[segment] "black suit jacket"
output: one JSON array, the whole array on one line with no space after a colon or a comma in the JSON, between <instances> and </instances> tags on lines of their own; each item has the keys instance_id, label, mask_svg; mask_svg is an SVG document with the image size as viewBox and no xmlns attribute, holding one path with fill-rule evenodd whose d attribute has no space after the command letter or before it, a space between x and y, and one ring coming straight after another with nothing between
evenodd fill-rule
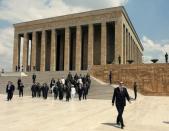
<instances>
[{"instance_id":1,"label":"black suit jacket","mask_svg":"<svg viewBox=\"0 0 169 131\"><path fill-rule=\"evenodd\" d=\"M34 73L32 76L33 81L34 80L36 79L36 75Z\"/></svg>"},{"instance_id":2,"label":"black suit jacket","mask_svg":"<svg viewBox=\"0 0 169 131\"><path fill-rule=\"evenodd\" d=\"M112 99L112 103L114 103L115 101L117 107L118 106L126 106L126 98L129 102L130 100L130 98L128 94L127 89L123 87L123 91L120 92L120 88L118 87L114 89L114 93Z\"/></svg>"},{"instance_id":3,"label":"black suit jacket","mask_svg":"<svg viewBox=\"0 0 169 131\"><path fill-rule=\"evenodd\" d=\"M6 89L6 93L13 93L15 89L15 86L14 85L10 85L9 89L7 84Z\"/></svg>"}]
</instances>

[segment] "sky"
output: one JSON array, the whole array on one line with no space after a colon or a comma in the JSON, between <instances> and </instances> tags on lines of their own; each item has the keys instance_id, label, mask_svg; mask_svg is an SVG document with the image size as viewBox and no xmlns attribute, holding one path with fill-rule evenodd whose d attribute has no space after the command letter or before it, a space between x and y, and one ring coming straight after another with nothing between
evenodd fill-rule
<instances>
[{"instance_id":1,"label":"sky","mask_svg":"<svg viewBox=\"0 0 169 131\"><path fill-rule=\"evenodd\" d=\"M151 59L155 58L159 59L159 62L164 62L164 56L167 51L169 54L169 11L168 7L169 3L169 0L0 0L0 69L4 68L4 69L11 72L12 67L13 47L13 43L14 33L13 24L27 21L45 18L53 17L68 14L76 13L81 12L98 9L113 7L120 6L124 6L127 11L129 16L144 47L143 60L144 63L149 63Z\"/></svg>"}]
</instances>

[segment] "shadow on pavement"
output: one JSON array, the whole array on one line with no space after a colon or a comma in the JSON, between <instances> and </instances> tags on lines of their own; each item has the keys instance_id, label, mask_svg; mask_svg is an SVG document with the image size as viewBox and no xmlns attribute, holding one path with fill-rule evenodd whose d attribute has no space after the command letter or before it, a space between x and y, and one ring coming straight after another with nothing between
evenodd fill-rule
<instances>
[{"instance_id":1,"label":"shadow on pavement","mask_svg":"<svg viewBox=\"0 0 169 131\"><path fill-rule=\"evenodd\" d=\"M169 124L169 121L163 121L164 124Z\"/></svg>"},{"instance_id":2,"label":"shadow on pavement","mask_svg":"<svg viewBox=\"0 0 169 131\"><path fill-rule=\"evenodd\" d=\"M117 128L120 128L120 126L115 123L101 123L104 125L113 126Z\"/></svg>"}]
</instances>

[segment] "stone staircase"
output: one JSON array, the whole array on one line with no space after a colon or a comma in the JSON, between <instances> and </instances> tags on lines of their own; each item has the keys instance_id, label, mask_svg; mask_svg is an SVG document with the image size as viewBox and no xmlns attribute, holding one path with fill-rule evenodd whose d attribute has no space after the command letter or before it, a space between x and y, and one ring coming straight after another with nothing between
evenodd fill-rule
<instances>
[{"instance_id":1,"label":"stone staircase","mask_svg":"<svg viewBox=\"0 0 169 131\"><path fill-rule=\"evenodd\" d=\"M91 81L92 81L90 90L88 96L89 99L111 99L112 97L113 87L107 84L102 84L97 80L95 78L91 77ZM69 72L65 72L59 71L61 72L36 72L35 73L37 76L36 82L37 81L42 84L43 83L47 83L49 84L51 79L54 78L56 81L59 78L66 77L68 73ZM17 76L1 76L0 79L0 94L4 94L5 93L6 85L8 81L11 81L15 84L13 85L17 85L17 81L19 77ZM25 74L28 76L21 77L22 81L23 82L25 86L24 91L24 95L31 95L31 93L30 88L32 84L32 75L34 72L30 72ZM82 74L82 76L87 74L87 71L80 71L82 72L77 72L77 74ZM18 91L16 89L14 94L18 95ZM76 72L71 71L72 75L75 75Z\"/></svg>"}]
</instances>

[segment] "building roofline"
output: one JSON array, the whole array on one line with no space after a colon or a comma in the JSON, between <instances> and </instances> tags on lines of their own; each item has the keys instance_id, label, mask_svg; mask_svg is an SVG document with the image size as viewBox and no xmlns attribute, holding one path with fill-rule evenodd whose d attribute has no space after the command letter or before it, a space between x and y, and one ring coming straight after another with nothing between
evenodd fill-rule
<instances>
[{"instance_id":1,"label":"building roofline","mask_svg":"<svg viewBox=\"0 0 169 131\"><path fill-rule=\"evenodd\" d=\"M104 9L92 10L84 12L77 13L64 15L60 16L58 16L47 18L35 20L23 22L13 24L14 27L18 27L23 26L26 24L38 24L49 22L58 21L71 18L83 17L87 16L100 14L109 12L111 13L113 11L120 11L118 10L122 11L123 14L131 28L135 35L137 40L138 40L140 47L141 45L142 50L144 50L144 49L139 38L138 34L137 34L135 29L131 21L125 8L123 7L125 6L120 6L116 7L106 8Z\"/></svg>"},{"instance_id":2,"label":"building roofline","mask_svg":"<svg viewBox=\"0 0 169 131\"><path fill-rule=\"evenodd\" d=\"M133 25L127 12L125 8L123 7L125 6L121 6L123 14L127 20L128 24L132 27L131 28L135 35L137 40L138 40L139 44L144 52L144 48L137 33Z\"/></svg>"},{"instance_id":3,"label":"building roofline","mask_svg":"<svg viewBox=\"0 0 169 131\"><path fill-rule=\"evenodd\" d=\"M13 24L14 27L17 27L21 26L25 24L30 24L38 22L36 23L42 23L54 21L59 20L57 21L66 19L70 18L74 18L87 16L100 14L108 12L112 13L110 12L115 11L117 11L122 9L122 6L117 6L119 7L114 7L102 9L95 10L85 11L83 12L70 14L58 16L47 18L40 19L34 20L23 22Z\"/></svg>"}]
</instances>

